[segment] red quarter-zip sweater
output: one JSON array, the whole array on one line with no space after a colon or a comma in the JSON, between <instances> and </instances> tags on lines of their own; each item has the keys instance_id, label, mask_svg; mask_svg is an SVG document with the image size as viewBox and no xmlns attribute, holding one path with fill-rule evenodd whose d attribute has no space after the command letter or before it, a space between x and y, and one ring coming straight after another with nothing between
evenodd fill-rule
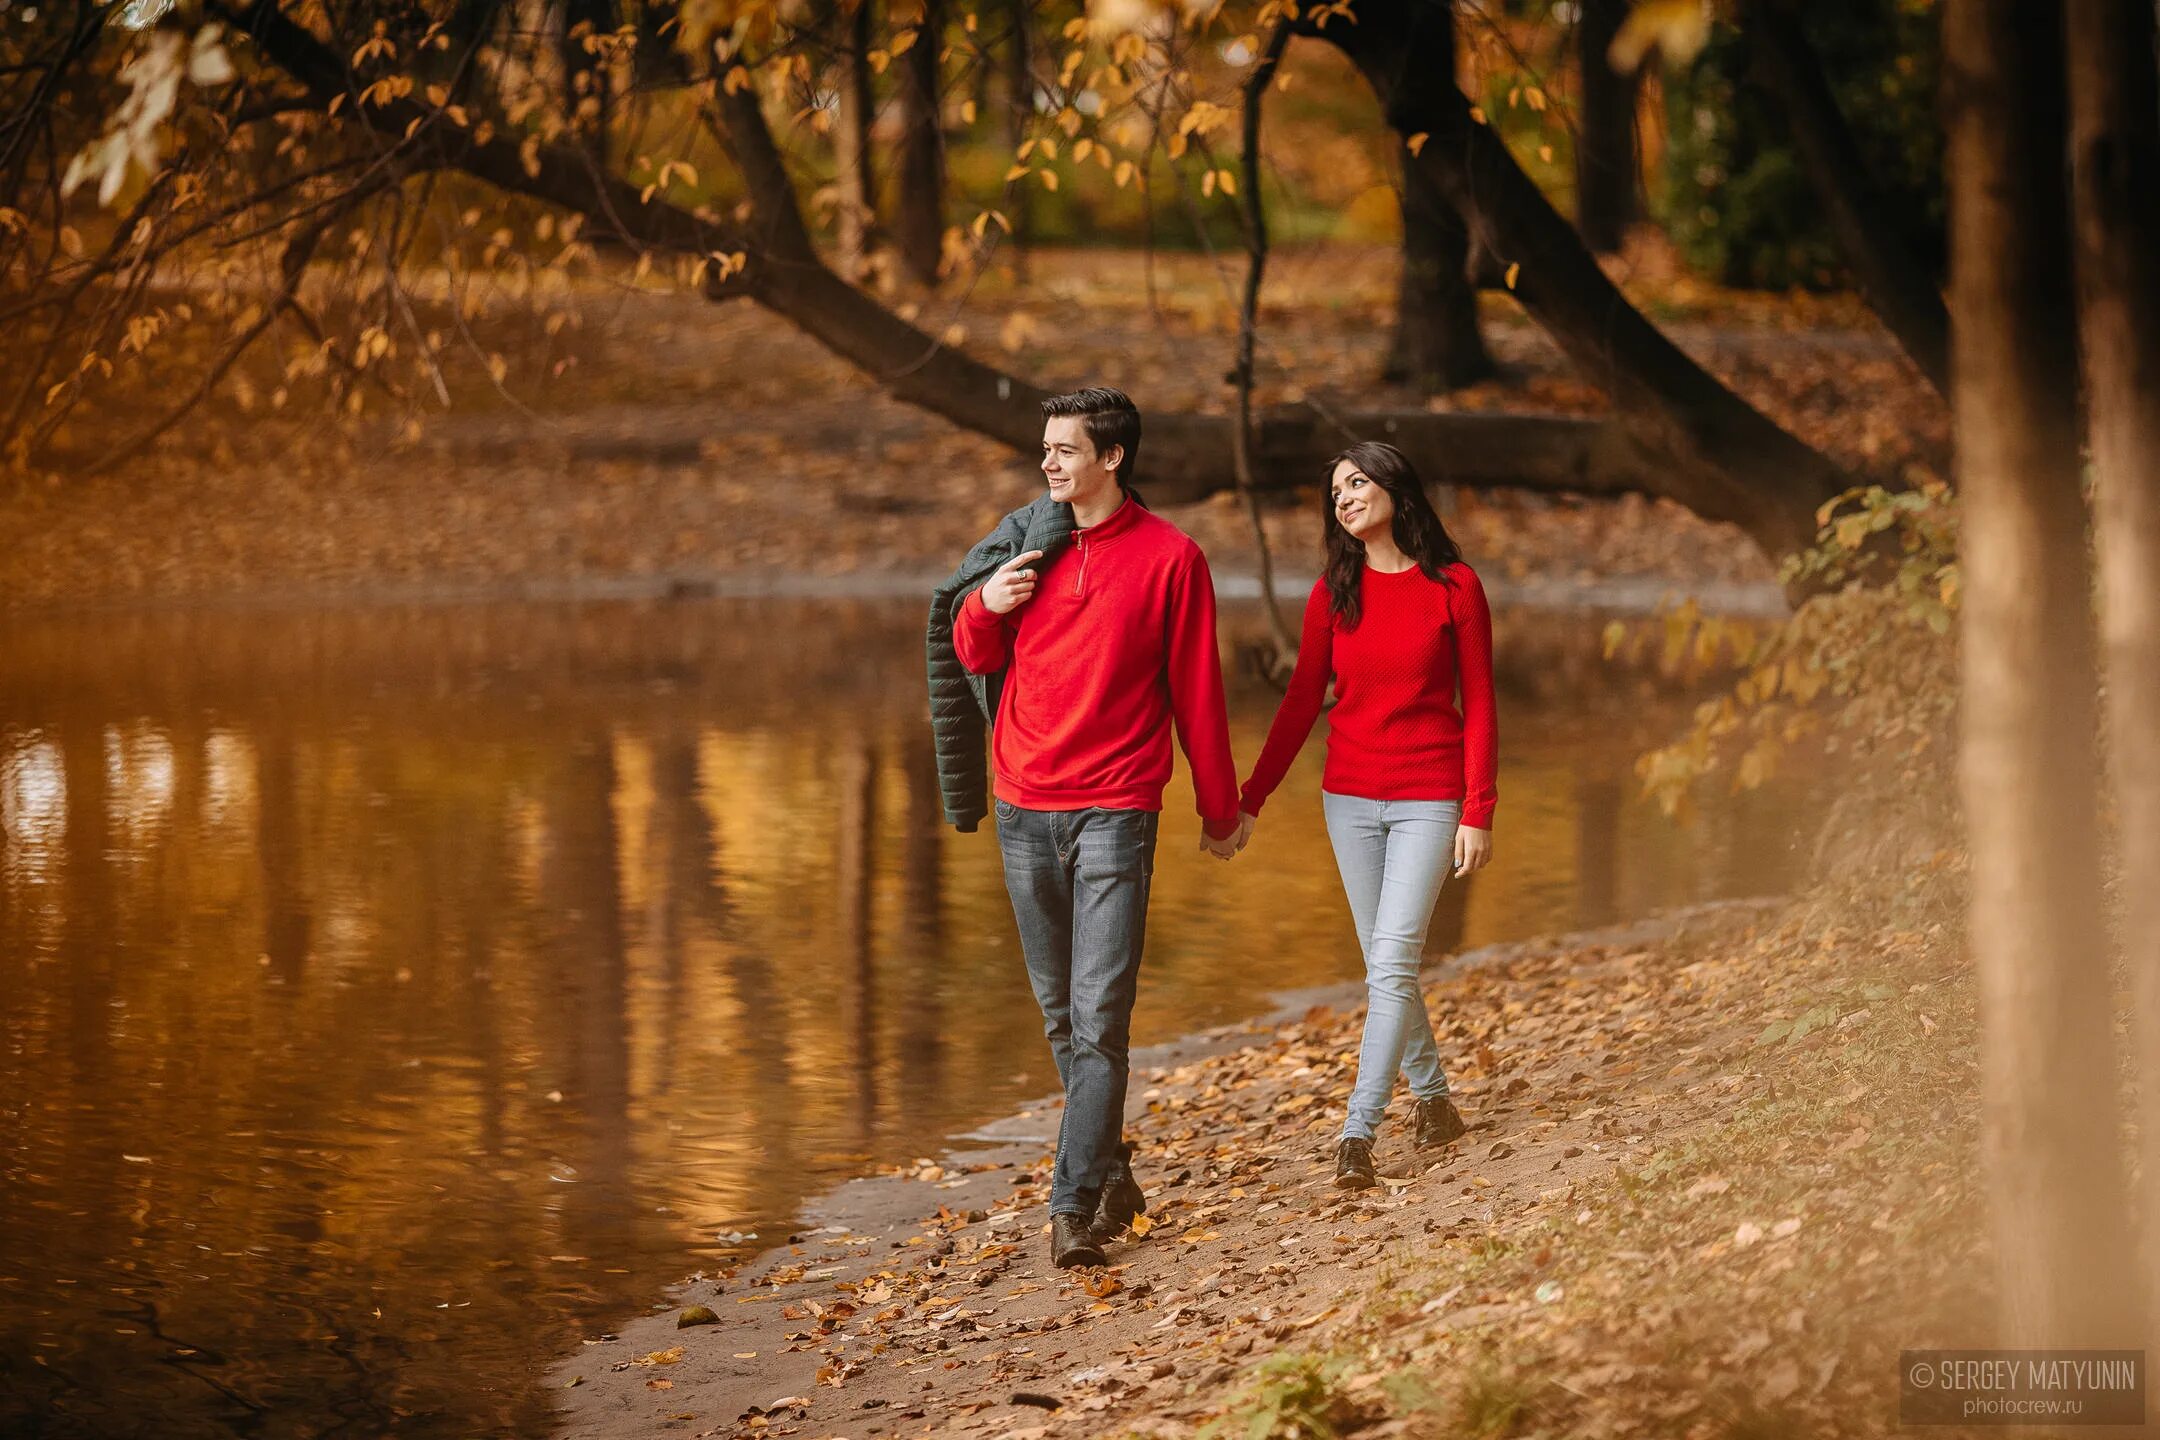
<instances>
[{"instance_id":1,"label":"red quarter-zip sweater","mask_svg":"<svg viewBox=\"0 0 2160 1440\"><path fill-rule=\"evenodd\" d=\"M1172 724L1190 765L1199 813L1209 836L1227 837L1237 824L1237 792L1216 638L1216 610L1211 574L1199 546L1175 527L1128 499L1107 520L1075 532L1072 543L1039 568L1033 598L1003 617L987 611L979 589L969 594L955 615L954 642L961 663L976 674L1007 670L992 740L995 795L1011 805L1043 811L1098 807L1158 811L1173 768Z\"/></svg>"},{"instance_id":2,"label":"red quarter-zip sweater","mask_svg":"<svg viewBox=\"0 0 2160 1440\"><path fill-rule=\"evenodd\" d=\"M1325 577L1313 587L1306 607L1297 666L1241 802L1255 816L1281 781L1320 713L1329 681L1333 678L1338 701L1331 713L1323 788L1331 793L1373 799L1461 800L1463 826L1490 830L1496 805L1497 729L1492 667L1491 616L1481 584L1471 567L1457 562L1436 582L1415 566L1397 574L1363 570L1360 623L1347 631L1334 612Z\"/></svg>"}]
</instances>

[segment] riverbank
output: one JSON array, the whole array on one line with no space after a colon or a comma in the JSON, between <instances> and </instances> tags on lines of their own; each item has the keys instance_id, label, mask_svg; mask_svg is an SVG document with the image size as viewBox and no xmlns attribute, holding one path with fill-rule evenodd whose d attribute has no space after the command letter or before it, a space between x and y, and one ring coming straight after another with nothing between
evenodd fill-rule
<instances>
[{"instance_id":1,"label":"riverbank","mask_svg":"<svg viewBox=\"0 0 2160 1440\"><path fill-rule=\"evenodd\" d=\"M1107 1270L1066 1274L1047 1265L1044 1206L1054 1101L975 1134L976 1148L845 1186L814 1207L803 1231L737 1274L693 1278L647 1315L588 1342L548 1377L570 1435L1183 1435L1272 1413L1296 1433L1877 1433L1895 1425L1898 1348L1969 1341L1984 1263L1974 1163L1972 987L1954 935L1915 889L1898 888L1855 905L1817 900L1724 903L1610 930L1482 948L1431 971L1427 995L1471 1133L1434 1160L1413 1152L1394 1126L1378 1146L1384 1186L1357 1194L1332 1188L1330 1158L1362 1010L1356 988L1300 997L1293 1011L1137 1059L1129 1124L1150 1203L1146 1233L1113 1246ZM679 1329L694 1304L717 1320Z\"/></svg>"},{"instance_id":2,"label":"riverbank","mask_svg":"<svg viewBox=\"0 0 2160 1440\"><path fill-rule=\"evenodd\" d=\"M466 597L744 583L786 575L828 584L944 569L1001 514L1040 490L1030 459L891 397L847 364L766 311L605 283L544 300L573 322L558 339L535 342L530 309L506 298L471 322L478 340L509 357L502 387L459 345L442 359L455 408L388 402L370 390L361 414L339 422L297 402L280 409L279 355L266 351L151 453L103 475L0 473L0 610L115 602L172 606L255 594L331 604L370 594L455 593ZM1152 413L1222 413L1235 398L1221 377L1235 361L1235 305L1201 257L1157 257L1153 286L1139 254L1042 252L1026 287L990 276L947 316L985 358L1051 387L1116 380ZM1687 350L1762 409L1861 474L1893 474L1942 450L1941 407L1884 334L1856 313L1792 297L1732 297L1672 328ZM1511 302L1490 296L1485 331L1501 375L1440 399L1377 384L1394 300L1394 252L1351 247L1280 259L1271 269L1260 401L1593 415L1605 405ZM1450 529L1487 579L1771 585L1775 569L1735 527L1703 521L1671 502L1445 491ZM1202 543L1220 574L1257 570L1248 517L1232 495L1162 510ZM1266 510L1270 548L1286 572L1318 567L1318 508L1310 488Z\"/></svg>"},{"instance_id":3,"label":"riverbank","mask_svg":"<svg viewBox=\"0 0 2160 1440\"><path fill-rule=\"evenodd\" d=\"M639 575L509 579L497 581L382 581L334 587L237 588L156 602L135 596L71 597L0 608L0 620L23 623L133 613L179 614L230 611L302 613L499 605L630 603L712 600L795 601L922 601L949 576L949 570L885 570L826 575L770 570L739 571L679 570ZM1494 608L1631 617L1653 616L1690 599L1703 614L1752 619L1781 619L1790 608L1784 592L1775 582L1704 578L1693 581L1647 575L1604 577L1536 576L1494 579L1485 586ZM1233 571L1214 575L1217 598L1226 603L1259 599L1262 592L1258 575ZM1301 604L1316 576L1293 570L1275 574L1275 594L1283 604Z\"/></svg>"}]
</instances>

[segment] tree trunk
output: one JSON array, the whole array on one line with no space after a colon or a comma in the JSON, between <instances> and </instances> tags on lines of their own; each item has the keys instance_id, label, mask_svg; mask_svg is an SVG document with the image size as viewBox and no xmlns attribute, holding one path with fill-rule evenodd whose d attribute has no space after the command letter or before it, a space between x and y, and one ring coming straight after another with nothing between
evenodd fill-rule
<instances>
[{"instance_id":1,"label":"tree trunk","mask_svg":"<svg viewBox=\"0 0 2160 1440\"><path fill-rule=\"evenodd\" d=\"M1961 776L1972 860L1969 933L1982 999L1984 1144L1990 1169L2005 1346L2116 1346L2136 1343L2130 1239L2118 1145L2108 963L2101 923L2094 753L2097 707L2084 510L2079 490L2077 364L2067 224L2062 7L2044 0L1949 0L1944 25L1951 252L1952 408L1960 484L1963 654Z\"/></svg>"},{"instance_id":2,"label":"tree trunk","mask_svg":"<svg viewBox=\"0 0 2160 1440\"><path fill-rule=\"evenodd\" d=\"M641 90L688 84L689 74L684 55L675 43L680 27L680 7L676 0L643 0L636 10L635 25L636 42L632 70L634 82Z\"/></svg>"},{"instance_id":3,"label":"tree trunk","mask_svg":"<svg viewBox=\"0 0 2160 1440\"><path fill-rule=\"evenodd\" d=\"M894 226L895 242L908 275L927 286L937 281L942 258L944 167L940 78L944 0L923 0L923 16L913 44L898 60L898 95L902 120Z\"/></svg>"},{"instance_id":4,"label":"tree trunk","mask_svg":"<svg viewBox=\"0 0 2160 1440\"><path fill-rule=\"evenodd\" d=\"M1469 230L1424 169L1405 162L1401 185L1403 229L1402 259L1395 330L1383 371L1383 379L1429 393L1443 393L1469 385L1495 372L1478 327L1477 294L1468 273Z\"/></svg>"},{"instance_id":5,"label":"tree trunk","mask_svg":"<svg viewBox=\"0 0 2160 1440\"><path fill-rule=\"evenodd\" d=\"M1640 158L1636 124L1638 75L1616 73L1607 56L1610 46L1628 12L1627 0L1583 0L1576 36L1580 91L1575 140L1578 230L1589 249L1602 255L1619 251L1628 228L1640 218Z\"/></svg>"},{"instance_id":6,"label":"tree trunk","mask_svg":"<svg viewBox=\"0 0 2160 1440\"><path fill-rule=\"evenodd\" d=\"M1606 391L1621 422L1665 468L1666 493L1700 513L1739 522L1774 556L1798 549L1813 541L1815 508L1850 484L1840 468L1775 425L1701 369L1630 305L1604 274L1575 231L1523 172L1492 130L1472 117L1469 103L1457 86L1425 83L1429 75L1446 72L1448 33L1435 16L1443 7L1399 2L1361 6L1357 24L1332 24L1311 32L1337 45L1365 76L1398 133L1428 137L1406 163L1423 166L1481 243L1515 276L1511 291L1585 376Z\"/></svg>"},{"instance_id":7,"label":"tree trunk","mask_svg":"<svg viewBox=\"0 0 2160 1440\"><path fill-rule=\"evenodd\" d=\"M2121 873L2127 877L2122 930L2137 1003L2145 1225L2148 1237L2160 1235L2160 887L2147 882L2160 870L2160 631L2160 78L2156 78L2154 8L2150 0L2082 0L2069 8L2068 69L2072 98L2072 171L2090 455L2095 483L2110 751L2121 832ZM2147 1316L2160 1315L2160 1256L2153 1258L2146 1285Z\"/></svg>"},{"instance_id":8,"label":"tree trunk","mask_svg":"<svg viewBox=\"0 0 2160 1440\"><path fill-rule=\"evenodd\" d=\"M1429 393L1445 393L1488 377L1494 368L1478 331L1477 294L1468 274L1469 230L1437 185L1404 154L1400 189L1403 236L1396 323L1382 379ZM1454 75L1458 48L1451 11L1445 17L1445 36L1432 44L1436 60L1444 49L1450 78Z\"/></svg>"},{"instance_id":9,"label":"tree trunk","mask_svg":"<svg viewBox=\"0 0 2160 1440\"><path fill-rule=\"evenodd\" d=\"M836 234L841 273L853 281L863 278L875 217L875 194L871 166L870 130L875 111L867 56L871 45L870 0L843 0L840 43L836 46L840 68L834 143L837 193Z\"/></svg>"},{"instance_id":10,"label":"tree trunk","mask_svg":"<svg viewBox=\"0 0 2160 1440\"><path fill-rule=\"evenodd\" d=\"M612 33L617 20L614 0L563 0L558 53L563 70L566 108L572 116L572 128L596 168L605 169L608 164L608 132L613 100L609 69L592 46Z\"/></svg>"},{"instance_id":11,"label":"tree trunk","mask_svg":"<svg viewBox=\"0 0 2160 1440\"><path fill-rule=\"evenodd\" d=\"M1006 52L1006 84L1008 92L1005 133L1008 149L1015 153L1025 141L1034 114L1035 90L1030 22L1033 11L1028 0L1010 0L1007 6L1010 28ZM1025 177L1007 186L1006 210L1013 226L1011 241L1017 254L1016 269L1021 282L1027 281L1028 256L1034 239L1032 222L1033 192Z\"/></svg>"},{"instance_id":12,"label":"tree trunk","mask_svg":"<svg viewBox=\"0 0 2160 1440\"><path fill-rule=\"evenodd\" d=\"M1935 279L1915 256L1893 219L1893 207L1870 171L1856 139L1846 123L1799 18L1786 0L1744 0L1743 19L1749 30L1754 71L1785 115L1797 152L1846 261L1871 307L1938 391L1946 391L1948 380L1949 320Z\"/></svg>"}]
</instances>

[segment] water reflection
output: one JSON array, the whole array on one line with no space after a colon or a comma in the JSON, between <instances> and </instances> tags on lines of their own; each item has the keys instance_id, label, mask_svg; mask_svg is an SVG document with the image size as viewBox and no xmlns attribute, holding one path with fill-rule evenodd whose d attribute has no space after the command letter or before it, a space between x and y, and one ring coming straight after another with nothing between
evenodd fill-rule
<instances>
[{"instance_id":1,"label":"water reflection","mask_svg":"<svg viewBox=\"0 0 2160 1440\"><path fill-rule=\"evenodd\" d=\"M782 1232L802 1197L861 1167L925 1154L1053 1081L1013 938L992 836L943 830L921 697L916 606L710 604L51 620L0 635L0 1287L0 1429L11 1435L539 1434L548 1424L539 1367L690 1268L725 1257L732 1231ZM1506 762L1498 865L1444 894L1430 943L1443 951L1778 883L1791 800L1748 796L1681 833L1630 800L1629 758L1682 710L1599 667L1596 617L1501 618ZM1318 745L1285 782L1252 849L1231 867L1203 860L1181 780L1166 822L1138 1031L1142 1042L1252 1012L1275 990L1354 976L1357 962L1318 815ZM1240 691L1232 725L1239 755L1255 753L1274 697Z\"/></svg>"}]
</instances>

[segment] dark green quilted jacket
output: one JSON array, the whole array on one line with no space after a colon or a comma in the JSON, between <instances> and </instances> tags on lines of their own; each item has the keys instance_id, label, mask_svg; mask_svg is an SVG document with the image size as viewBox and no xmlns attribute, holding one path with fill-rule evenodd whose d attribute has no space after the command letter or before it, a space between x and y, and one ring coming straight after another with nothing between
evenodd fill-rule
<instances>
[{"instance_id":1,"label":"dark green quilted jacket","mask_svg":"<svg viewBox=\"0 0 2160 1440\"><path fill-rule=\"evenodd\" d=\"M985 742L1001 693L1003 675L974 676L961 665L953 644L953 620L959 604L1014 555L1040 549L1046 561L1070 541L1075 526L1070 506L1044 496L1004 517L993 531L970 549L954 573L932 593L926 637L929 706L943 810L946 820L963 832L973 832L989 808Z\"/></svg>"}]
</instances>

